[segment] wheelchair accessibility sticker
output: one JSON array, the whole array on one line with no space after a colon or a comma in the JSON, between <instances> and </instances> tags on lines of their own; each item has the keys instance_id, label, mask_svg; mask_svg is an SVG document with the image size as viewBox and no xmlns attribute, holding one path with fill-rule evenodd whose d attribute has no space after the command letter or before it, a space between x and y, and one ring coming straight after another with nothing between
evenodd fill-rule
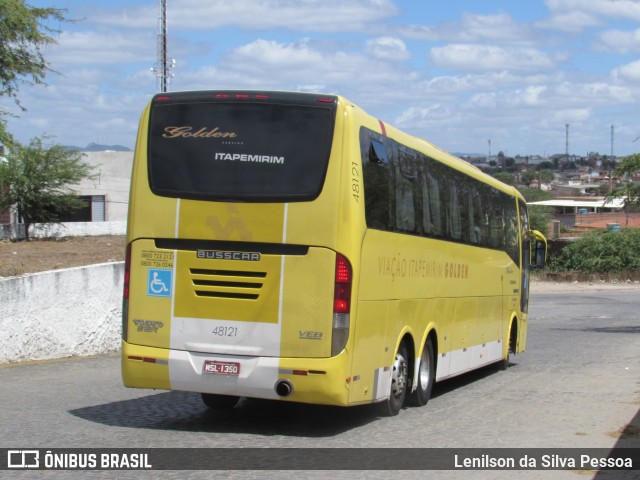
<instances>
[{"instance_id":1,"label":"wheelchair accessibility sticker","mask_svg":"<svg viewBox=\"0 0 640 480\"><path fill-rule=\"evenodd\" d=\"M147 296L170 297L172 288L172 270L166 269L149 269L148 271Z\"/></svg>"}]
</instances>

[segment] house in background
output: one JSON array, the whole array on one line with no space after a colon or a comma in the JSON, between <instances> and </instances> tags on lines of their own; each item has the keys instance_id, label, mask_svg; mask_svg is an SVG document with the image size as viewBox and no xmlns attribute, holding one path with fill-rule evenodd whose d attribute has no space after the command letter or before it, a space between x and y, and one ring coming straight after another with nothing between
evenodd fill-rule
<instances>
[{"instance_id":1,"label":"house in background","mask_svg":"<svg viewBox=\"0 0 640 480\"><path fill-rule=\"evenodd\" d=\"M576 198L562 198L528 203L528 205L535 205L553 207L552 219L563 227L576 231L587 231L596 229L619 228L640 228L640 212L623 212L624 201L621 197L608 201L604 198L584 197Z\"/></svg>"},{"instance_id":2,"label":"house in background","mask_svg":"<svg viewBox=\"0 0 640 480\"><path fill-rule=\"evenodd\" d=\"M133 151L117 151L106 150L85 152L83 160L94 167L95 180L86 179L71 188L85 201L85 207L61 215L59 227L54 224L45 226L36 227L33 236L61 236L84 235L124 234L126 227L129 191L133 159ZM22 226L18 224L17 215L11 209L0 213L0 238L23 238L24 234L21 230Z\"/></svg>"},{"instance_id":3,"label":"house in background","mask_svg":"<svg viewBox=\"0 0 640 480\"><path fill-rule=\"evenodd\" d=\"M128 200L133 158L133 152L109 151L102 151L98 152L82 152L86 155L83 160L94 167L95 180L86 179L74 187L80 197L86 200L87 206L75 212L69 214L61 221L72 222L92 222L115 221L127 221Z\"/></svg>"}]
</instances>

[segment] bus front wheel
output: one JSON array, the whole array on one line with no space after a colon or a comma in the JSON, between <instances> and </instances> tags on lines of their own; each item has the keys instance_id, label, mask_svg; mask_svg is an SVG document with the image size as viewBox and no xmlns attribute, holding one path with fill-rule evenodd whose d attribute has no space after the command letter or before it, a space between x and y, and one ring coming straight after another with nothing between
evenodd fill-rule
<instances>
[{"instance_id":1,"label":"bus front wheel","mask_svg":"<svg viewBox=\"0 0 640 480\"><path fill-rule=\"evenodd\" d=\"M513 322L509 330L510 333L508 342L507 355L499 364L502 370L507 370L510 365L510 356L515 354L516 345L517 339L517 335L515 325Z\"/></svg>"},{"instance_id":2,"label":"bus front wheel","mask_svg":"<svg viewBox=\"0 0 640 480\"><path fill-rule=\"evenodd\" d=\"M395 357L391 375L392 374L389 398L379 404L381 414L385 416L392 416L397 415L403 406L407 391L409 379L409 368L407 351L405 345L401 344Z\"/></svg>"}]
</instances>

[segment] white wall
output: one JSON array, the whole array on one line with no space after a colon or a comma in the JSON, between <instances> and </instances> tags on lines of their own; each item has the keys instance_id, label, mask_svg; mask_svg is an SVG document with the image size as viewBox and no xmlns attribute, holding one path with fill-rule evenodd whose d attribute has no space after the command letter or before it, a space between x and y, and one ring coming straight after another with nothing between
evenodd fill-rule
<instances>
[{"instance_id":1,"label":"white wall","mask_svg":"<svg viewBox=\"0 0 640 480\"><path fill-rule=\"evenodd\" d=\"M32 225L30 229L30 238L53 238L75 236L121 235L126 235L126 221L107 221L105 222L72 222L36 224ZM14 240L24 238L24 224L0 224L0 239L10 239Z\"/></svg>"},{"instance_id":2,"label":"white wall","mask_svg":"<svg viewBox=\"0 0 640 480\"><path fill-rule=\"evenodd\" d=\"M115 262L84 267L74 268L0 279L1 314L0 319L0 363L15 362L97 354L120 349L121 314L124 262Z\"/></svg>"}]
</instances>

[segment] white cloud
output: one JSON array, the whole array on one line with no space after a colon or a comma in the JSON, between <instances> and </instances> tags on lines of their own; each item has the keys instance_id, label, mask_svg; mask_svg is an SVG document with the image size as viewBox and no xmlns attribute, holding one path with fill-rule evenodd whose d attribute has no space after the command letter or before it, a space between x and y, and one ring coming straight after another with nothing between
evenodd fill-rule
<instances>
[{"instance_id":1,"label":"white cloud","mask_svg":"<svg viewBox=\"0 0 640 480\"><path fill-rule=\"evenodd\" d=\"M534 23L534 26L538 28L556 30L568 32L580 32L586 28L601 24L597 17L589 13L577 11L573 12L563 13L556 14L547 19L538 21Z\"/></svg>"},{"instance_id":2,"label":"white cloud","mask_svg":"<svg viewBox=\"0 0 640 480\"><path fill-rule=\"evenodd\" d=\"M638 60L615 69L612 75L615 80L621 81L640 82L640 60Z\"/></svg>"},{"instance_id":3,"label":"white cloud","mask_svg":"<svg viewBox=\"0 0 640 480\"><path fill-rule=\"evenodd\" d=\"M423 106L419 107L413 106L408 108L399 115L395 120L395 124L402 128L408 125L414 125L417 123L423 125L430 122L434 122L452 118L452 111L443 105L437 103L430 106Z\"/></svg>"},{"instance_id":4,"label":"white cloud","mask_svg":"<svg viewBox=\"0 0 640 480\"><path fill-rule=\"evenodd\" d=\"M547 19L536 22L535 27L571 32L580 32L586 28L602 24L608 18L624 19L632 21L640 21L640 3L636 0L545 0L545 3L551 12L551 16Z\"/></svg>"},{"instance_id":5,"label":"white cloud","mask_svg":"<svg viewBox=\"0 0 640 480\"><path fill-rule=\"evenodd\" d=\"M609 30L599 34L599 40L597 47L602 50L619 53L623 53L640 52L640 28L632 31L616 30Z\"/></svg>"},{"instance_id":6,"label":"white cloud","mask_svg":"<svg viewBox=\"0 0 640 480\"><path fill-rule=\"evenodd\" d=\"M583 122L589 119L591 115L591 108L575 108L573 109L559 109L553 112L553 118L558 124L562 123Z\"/></svg>"},{"instance_id":7,"label":"white cloud","mask_svg":"<svg viewBox=\"0 0 640 480\"><path fill-rule=\"evenodd\" d=\"M464 13L462 18L460 31L463 38L469 41L482 40L493 40L516 41L521 40L528 35L528 27L516 22L511 15L504 13L489 15L476 15L468 13Z\"/></svg>"},{"instance_id":8,"label":"white cloud","mask_svg":"<svg viewBox=\"0 0 640 480\"><path fill-rule=\"evenodd\" d=\"M539 50L531 48L501 47L488 45L466 44L453 44L442 47L437 47L430 50L429 59L438 67L466 71L506 70L525 71L547 69L554 66L554 61L545 53Z\"/></svg>"},{"instance_id":9,"label":"white cloud","mask_svg":"<svg viewBox=\"0 0 640 480\"><path fill-rule=\"evenodd\" d=\"M517 43L530 42L532 39L529 27L516 21L512 16L506 13L491 14L485 15L468 13L464 12L460 20L444 22L435 26L427 25L412 25L404 26L397 32L404 37L427 41L444 40L460 42L505 41Z\"/></svg>"},{"instance_id":10,"label":"white cloud","mask_svg":"<svg viewBox=\"0 0 640 480\"><path fill-rule=\"evenodd\" d=\"M386 36L368 40L366 46L368 53L374 57L381 60L400 61L411 59L411 55L407 48L405 43L399 38Z\"/></svg>"},{"instance_id":11,"label":"white cloud","mask_svg":"<svg viewBox=\"0 0 640 480\"><path fill-rule=\"evenodd\" d=\"M168 3L167 10L169 28L185 29L203 29L210 30L226 26L235 26L245 29L255 30L274 29L315 32L360 31L370 24L379 22L398 13L397 8L392 0L237 0L230 1L226 0L177 0ZM121 10L116 13L106 11L94 20L98 23L139 28L142 20L147 28L154 26L157 13L156 7L146 6Z\"/></svg>"},{"instance_id":12,"label":"white cloud","mask_svg":"<svg viewBox=\"0 0 640 480\"><path fill-rule=\"evenodd\" d=\"M544 0L547 7L554 13L561 13L565 12L570 13L579 13L584 12L596 15L631 20L640 21L640 3L636 0Z\"/></svg>"},{"instance_id":13,"label":"white cloud","mask_svg":"<svg viewBox=\"0 0 640 480\"><path fill-rule=\"evenodd\" d=\"M111 64L136 63L142 61L153 62L156 56L156 37L153 33L102 31L83 31L81 32L62 32L58 40L58 45L52 47L50 59L56 70L60 66L98 64Z\"/></svg>"},{"instance_id":14,"label":"white cloud","mask_svg":"<svg viewBox=\"0 0 640 480\"><path fill-rule=\"evenodd\" d=\"M320 49L308 40L286 43L262 39L258 39L248 44L240 46L222 57L215 67L209 66L180 75L176 81L181 83L179 88L209 88L214 84L218 87L230 88L293 89L305 89L309 86L326 86L329 90L344 93L350 91L361 91L372 88L386 89L392 85L399 88L419 79L415 73L398 67L396 62L387 62L358 53L329 49Z\"/></svg>"}]
</instances>

